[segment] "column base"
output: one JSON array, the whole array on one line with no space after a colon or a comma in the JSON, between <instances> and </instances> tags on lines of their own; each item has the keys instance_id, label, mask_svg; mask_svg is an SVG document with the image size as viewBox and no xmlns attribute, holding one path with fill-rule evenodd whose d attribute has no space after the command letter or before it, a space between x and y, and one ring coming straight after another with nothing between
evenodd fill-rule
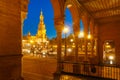
<instances>
[{"instance_id":1,"label":"column base","mask_svg":"<svg viewBox=\"0 0 120 80\"><path fill-rule=\"evenodd\" d=\"M54 80L60 80L61 72L56 72L52 75L54 75Z\"/></svg>"}]
</instances>

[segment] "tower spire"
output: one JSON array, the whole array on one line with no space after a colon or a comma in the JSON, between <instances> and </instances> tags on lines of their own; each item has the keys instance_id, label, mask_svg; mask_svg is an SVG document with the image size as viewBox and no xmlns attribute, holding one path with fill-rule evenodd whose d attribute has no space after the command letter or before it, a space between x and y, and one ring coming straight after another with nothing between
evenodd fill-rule
<instances>
[{"instance_id":1,"label":"tower spire","mask_svg":"<svg viewBox=\"0 0 120 80\"><path fill-rule=\"evenodd\" d=\"M43 14L42 9L41 7L41 16Z\"/></svg>"},{"instance_id":2,"label":"tower spire","mask_svg":"<svg viewBox=\"0 0 120 80\"><path fill-rule=\"evenodd\" d=\"M28 36L31 36L30 30L28 33Z\"/></svg>"},{"instance_id":3,"label":"tower spire","mask_svg":"<svg viewBox=\"0 0 120 80\"><path fill-rule=\"evenodd\" d=\"M43 13L41 8L40 17L40 21L43 22L44 18Z\"/></svg>"},{"instance_id":4,"label":"tower spire","mask_svg":"<svg viewBox=\"0 0 120 80\"><path fill-rule=\"evenodd\" d=\"M40 16L40 21L38 27L38 29L37 36L43 39L44 41L46 38L46 30L44 22L44 16L42 11L41 9Z\"/></svg>"}]
</instances>

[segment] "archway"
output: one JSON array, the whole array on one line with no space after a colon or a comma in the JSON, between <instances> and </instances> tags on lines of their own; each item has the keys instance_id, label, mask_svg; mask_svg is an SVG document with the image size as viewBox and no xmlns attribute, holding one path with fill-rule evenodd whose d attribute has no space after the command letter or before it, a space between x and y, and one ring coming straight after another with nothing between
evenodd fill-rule
<instances>
[{"instance_id":1,"label":"archway","mask_svg":"<svg viewBox=\"0 0 120 80\"><path fill-rule=\"evenodd\" d=\"M41 77L42 79L47 77L48 75L47 80L49 78L53 78L53 76L52 72L55 72L56 70L56 58L55 60L56 56L52 62L52 66L51 64L51 60L46 60L44 57L48 55L48 54L45 49L46 48L49 48L45 46L47 45L47 41L46 44L44 43L43 44L44 48L42 48L43 50L41 51L41 47L42 47L40 42L41 40L40 41L41 36L39 34L45 33L45 29L43 28L47 28L46 30L50 32L51 33L53 32L52 29L53 28L55 27L52 25L51 27L51 24L54 24L52 15L48 15L52 12L53 14L53 11L49 12L48 8L46 7L52 8L52 5L48 5L44 8L42 7L42 10L40 7L43 6L43 3L42 2L46 3L46 4L50 3L50 0L49 1L48 3L45 2L47 1L45 1L39 2L42 0L35 0L37 1L31 0L30 4L29 5L28 17L31 18L31 22L26 23L29 24L29 26L28 24L29 30L27 30L31 32L31 36L30 33L27 37L31 39L32 40L28 41L31 45L29 49L31 52L30 54L28 53L29 56L27 57L28 56L24 57L23 55L22 65L23 69L22 68L23 74L23 75L25 78L29 78L31 74L32 74L33 79L36 77L33 77L34 76L38 76L40 80ZM37 33L38 29L44 29L42 33L42 31L38 32ZM51 23L46 24L46 21L51 22ZM32 60L32 58L35 58L37 61ZM28 62L27 64L28 57L30 62L30 63ZM47 53L42 53L42 51L44 51ZM31 6L30 6L31 4L35 4ZM56 35L56 33L52 34L55 35ZM45 37L43 34L42 37ZM42 28L40 27L42 24ZM50 37L49 33L47 33ZM57 36L53 36L51 37L55 37ZM34 10L38 9L37 10L37 11ZM35 14L36 12L38 14ZM52 18L50 18L48 17L52 17ZM41 62L38 61L42 60L41 61ZM31 14L32 16L29 15ZM38 39L35 38L40 38ZM49 68L47 67L50 66ZM41 6L39 6L40 4ZM46 12L45 10L46 8ZM34 14L32 14L33 12ZM47 14L47 18L46 16ZM37 22L36 20L37 18ZM24 35L26 35L25 33ZM43 39L43 43L44 41ZM42 58L41 56L42 54ZM51 70L50 68L51 66ZM27 73L27 77L26 75ZM47 75L45 76L43 75ZM54 31L55 33L55 30ZM27 33L28 35L28 32ZM29 47L29 44L28 45Z\"/></svg>"}]
</instances>

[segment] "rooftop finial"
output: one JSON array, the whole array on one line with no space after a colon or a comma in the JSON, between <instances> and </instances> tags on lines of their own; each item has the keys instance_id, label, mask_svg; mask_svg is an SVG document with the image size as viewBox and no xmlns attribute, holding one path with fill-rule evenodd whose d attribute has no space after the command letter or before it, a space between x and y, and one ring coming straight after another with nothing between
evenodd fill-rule
<instances>
[{"instance_id":1,"label":"rooftop finial","mask_svg":"<svg viewBox=\"0 0 120 80\"><path fill-rule=\"evenodd\" d=\"M28 36L31 36L30 30L28 33Z\"/></svg>"},{"instance_id":2,"label":"rooftop finial","mask_svg":"<svg viewBox=\"0 0 120 80\"><path fill-rule=\"evenodd\" d=\"M40 17L40 21L43 21L44 18L43 13L41 8Z\"/></svg>"},{"instance_id":3,"label":"rooftop finial","mask_svg":"<svg viewBox=\"0 0 120 80\"><path fill-rule=\"evenodd\" d=\"M41 16L43 14L42 9L41 7Z\"/></svg>"}]
</instances>

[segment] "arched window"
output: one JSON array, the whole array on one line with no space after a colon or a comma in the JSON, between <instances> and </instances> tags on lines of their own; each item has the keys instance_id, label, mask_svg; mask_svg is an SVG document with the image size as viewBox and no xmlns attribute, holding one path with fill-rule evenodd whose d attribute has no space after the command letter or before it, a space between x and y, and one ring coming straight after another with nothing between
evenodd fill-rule
<instances>
[{"instance_id":1,"label":"arched window","mask_svg":"<svg viewBox=\"0 0 120 80\"><path fill-rule=\"evenodd\" d=\"M104 40L103 49L103 62L106 64L115 64L115 44L113 40L106 40L105 42Z\"/></svg>"}]
</instances>

